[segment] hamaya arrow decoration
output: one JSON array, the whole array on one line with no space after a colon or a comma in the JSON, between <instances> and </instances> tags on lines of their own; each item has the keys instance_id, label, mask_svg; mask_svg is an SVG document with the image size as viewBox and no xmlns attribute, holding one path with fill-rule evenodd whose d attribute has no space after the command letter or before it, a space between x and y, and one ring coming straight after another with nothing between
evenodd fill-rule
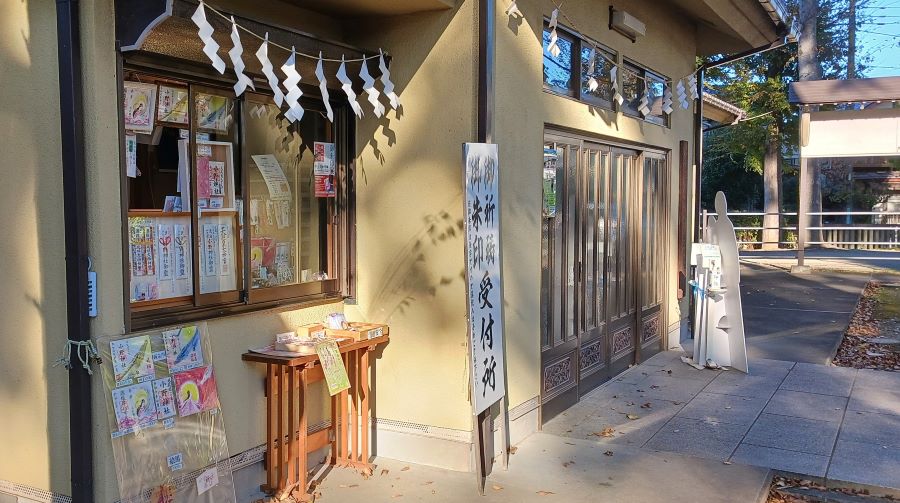
<instances>
[{"instance_id":1,"label":"hamaya arrow decoration","mask_svg":"<svg viewBox=\"0 0 900 503\"><path fill-rule=\"evenodd\" d=\"M282 72L287 76L283 84L286 91L285 100L289 108L284 114L291 122L300 121L305 111L299 103L299 99L303 94L298 85L301 79L300 75L296 70L296 52L294 47L292 47L291 54L288 59L281 68Z\"/></svg>"},{"instance_id":2,"label":"hamaya arrow decoration","mask_svg":"<svg viewBox=\"0 0 900 503\"><path fill-rule=\"evenodd\" d=\"M284 99L284 95L281 90L279 80L274 71L273 65L272 64L268 57L268 33L266 33L264 41L256 53L256 55L261 64L262 72L266 77L274 95L273 98L276 104L279 108L283 105Z\"/></svg>"},{"instance_id":3,"label":"hamaya arrow decoration","mask_svg":"<svg viewBox=\"0 0 900 503\"><path fill-rule=\"evenodd\" d=\"M363 114L361 107L357 101L357 96L352 88L352 84L346 72L345 63L342 56L342 62L336 75L338 79L342 84L342 89L347 96L350 105L357 117L362 118Z\"/></svg>"},{"instance_id":4,"label":"hamaya arrow decoration","mask_svg":"<svg viewBox=\"0 0 900 503\"><path fill-rule=\"evenodd\" d=\"M381 77L380 78L383 85L383 93L389 100L392 108L396 110L400 107L400 100L398 96L394 91L394 86L390 78L390 73L385 61L383 52L379 50L380 55L379 58L379 69L381 73Z\"/></svg>"},{"instance_id":5,"label":"hamaya arrow decoration","mask_svg":"<svg viewBox=\"0 0 900 503\"><path fill-rule=\"evenodd\" d=\"M237 81L234 85L236 96L241 96L248 86L255 91L254 85L251 79L243 73L245 66L242 60L243 47L239 36L237 23L236 25L233 15L231 19L232 25L231 39L233 46L229 53L237 79Z\"/></svg>"},{"instance_id":6,"label":"hamaya arrow decoration","mask_svg":"<svg viewBox=\"0 0 900 503\"><path fill-rule=\"evenodd\" d=\"M209 58L213 67L221 74L224 74L226 66L225 62L218 54L219 46L212 37L214 30L207 20L203 1L201 0L198 7L190 19L199 27L198 34L204 45L203 51Z\"/></svg>"},{"instance_id":7,"label":"hamaya arrow decoration","mask_svg":"<svg viewBox=\"0 0 900 503\"><path fill-rule=\"evenodd\" d=\"M363 90L368 94L368 101L373 105L375 117L379 118L384 114L385 108L383 104L379 102L379 91L374 87L375 82L368 69L367 59L364 59L361 64L360 77L363 81Z\"/></svg>"},{"instance_id":8,"label":"hamaya arrow decoration","mask_svg":"<svg viewBox=\"0 0 900 503\"><path fill-rule=\"evenodd\" d=\"M330 103L325 74L324 73L322 55L321 50L320 52L315 72L315 74L319 81L319 87L326 110L326 114L329 121L333 123L333 111Z\"/></svg>"}]
</instances>

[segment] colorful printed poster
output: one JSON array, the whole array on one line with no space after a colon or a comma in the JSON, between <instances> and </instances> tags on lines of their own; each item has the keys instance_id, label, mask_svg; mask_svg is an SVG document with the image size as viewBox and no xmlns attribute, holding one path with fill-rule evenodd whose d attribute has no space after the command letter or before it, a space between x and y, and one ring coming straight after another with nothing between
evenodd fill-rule
<instances>
[{"instance_id":1,"label":"colorful printed poster","mask_svg":"<svg viewBox=\"0 0 900 503\"><path fill-rule=\"evenodd\" d=\"M220 161L214 161L210 160L208 163L208 196L225 196L225 163Z\"/></svg>"},{"instance_id":2,"label":"colorful printed poster","mask_svg":"<svg viewBox=\"0 0 900 503\"><path fill-rule=\"evenodd\" d=\"M290 185L280 164L274 155L268 154L266 155L255 155L251 156L266 184L269 192L270 198L275 200L290 199L291 195L291 190Z\"/></svg>"},{"instance_id":3,"label":"colorful printed poster","mask_svg":"<svg viewBox=\"0 0 900 503\"><path fill-rule=\"evenodd\" d=\"M119 430L141 429L154 425L157 420L157 412L154 400L153 386L149 381L122 388L118 388L111 391L115 414Z\"/></svg>"},{"instance_id":4,"label":"colorful printed poster","mask_svg":"<svg viewBox=\"0 0 900 503\"><path fill-rule=\"evenodd\" d=\"M149 133L153 131L155 113L157 85L153 84L147 84L136 82L126 82L124 84L124 91L123 108L125 129L137 132Z\"/></svg>"},{"instance_id":5,"label":"colorful printed poster","mask_svg":"<svg viewBox=\"0 0 900 503\"><path fill-rule=\"evenodd\" d=\"M331 164L324 162L314 162L314 175L315 197L336 197L336 192L334 184L334 176L335 172L333 164Z\"/></svg>"},{"instance_id":6,"label":"colorful printed poster","mask_svg":"<svg viewBox=\"0 0 900 503\"><path fill-rule=\"evenodd\" d=\"M326 340L316 343L315 348L316 352L319 357L330 395L333 396L342 391L350 388L349 380L346 369L343 363L337 343L333 340Z\"/></svg>"},{"instance_id":7,"label":"colorful printed poster","mask_svg":"<svg viewBox=\"0 0 900 503\"><path fill-rule=\"evenodd\" d=\"M204 234L203 239L204 274L207 276L216 276L218 273L218 253L220 241L219 232L219 226L216 224L203 224L203 231Z\"/></svg>"},{"instance_id":8,"label":"colorful printed poster","mask_svg":"<svg viewBox=\"0 0 900 503\"><path fill-rule=\"evenodd\" d=\"M276 243L273 238L264 237L260 238L252 238L250 255L251 259L251 270L255 278L266 280L269 274L275 272L276 250Z\"/></svg>"},{"instance_id":9,"label":"colorful printed poster","mask_svg":"<svg viewBox=\"0 0 900 503\"><path fill-rule=\"evenodd\" d=\"M184 417L218 407L218 398L216 384L212 366L205 366L174 374L179 416Z\"/></svg>"},{"instance_id":10,"label":"colorful printed poster","mask_svg":"<svg viewBox=\"0 0 900 503\"><path fill-rule=\"evenodd\" d=\"M170 373L173 374L198 367L203 366L204 362L202 353L200 332L197 326L192 325L166 331L162 335L166 353L166 360Z\"/></svg>"},{"instance_id":11,"label":"colorful printed poster","mask_svg":"<svg viewBox=\"0 0 900 503\"><path fill-rule=\"evenodd\" d=\"M157 113L157 117L158 121L179 124L188 124L188 90L185 88L180 88L161 85L159 91Z\"/></svg>"},{"instance_id":12,"label":"colorful printed poster","mask_svg":"<svg viewBox=\"0 0 900 503\"><path fill-rule=\"evenodd\" d=\"M334 167L335 161L335 143L314 142L314 162L322 162L330 164Z\"/></svg>"},{"instance_id":13,"label":"colorful printed poster","mask_svg":"<svg viewBox=\"0 0 900 503\"><path fill-rule=\"evenodd\" d=\"M175 486L171 484L164 484L154 488L151 493L149 503L175 503Z\"/></svg>"},{"instance_id":14,"label":"colorful printed poster","mask_svg":"<svg viewBox=\"0 0 900 503\"><path fill-rule=\"evenodd\" d=\"M135 380L140 380L146 377L155 377L155 372L152 357L151 345L149 336L139 336L126 339L115 340L110 342L110 348L116 386L131 384Z\"/></svg>"},{"instance_id":15,"label":"colorful printed poster","mask_svg":"<svg viewBox=\"0 0 900 503\"><path fill-rule=\"evenodd\" d=\"M223 96L198 93L195 98L196 107L197 127L201 129L209 129L224 133L228 133L229 117L229 99Z\"/></svg>"},{"instance_id":16,"label":"colorful printed poster","mask_svg":"<svg viewBox=\"0 0 900 503\"><path fill-rule=\"evenodd\" d=\"M176 411L175 406L175 398L173 384L173 380L170 376L152 382L157 413L157 419L162 420L174 416Z\"/></svg>"},{"instance_id":17,"label":"colorful printed poster","mask_svg":"<svg viewBox=\"0 0 900 503\"><path fill-rule=\"evenodd\" d=\"M209 168L210 160L208 156L204 156L199 154L200 147L198 147L197 168L197 197L201 200L209 200L211 189L209 182L210 178Z\"/></svg>"}]
</instances>

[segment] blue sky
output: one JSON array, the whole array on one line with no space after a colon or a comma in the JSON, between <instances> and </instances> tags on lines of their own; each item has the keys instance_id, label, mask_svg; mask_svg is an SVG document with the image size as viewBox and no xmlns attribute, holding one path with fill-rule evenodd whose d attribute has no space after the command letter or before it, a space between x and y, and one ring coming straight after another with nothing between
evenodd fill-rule
<instances>
[{"instance_id":1,"label":"blue sky","mask_svg":"<svg viewBox=\"0 0 900 503\"><path fill-rule=\"evenodd\" d=\"M858 29L858 40L861 54L871 54L873 57L869 67L866 72L865 77L895 76L900 75L900 0L869 0L864 3L864 13L870 17L870 21Z\"/></svg>"}]
</instances>

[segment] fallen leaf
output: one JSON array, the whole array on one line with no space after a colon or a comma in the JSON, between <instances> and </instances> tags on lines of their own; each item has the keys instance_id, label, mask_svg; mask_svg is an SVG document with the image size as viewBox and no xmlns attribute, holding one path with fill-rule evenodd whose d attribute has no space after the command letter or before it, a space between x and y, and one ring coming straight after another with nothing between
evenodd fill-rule
<instances>
[{"instance_id":1,"label":"fallen leaf","mask_svg":"<svg viewBox=\"0 0 900 503\"><path fill-rule=\"evenodd\" d=\"M499 491L504 489L502 486L495 484L492 487L492 489L495 491Z\"/></svg>"},{"instance_id":2,"label":"fallen leaf","mask_svg":"<svg viewBox=\"0 0 900 503\"><path fill-rule=\"evenodd\" d=\"M723 408L727 409L731 409L732 407L730 406L726 406Z\"/></svg>"},{"instance_id":3,"label":"fallen leaf","mask_svg":"<svg viewBox=\"0 0 900 503\"><path fill-rule=\"evenodd\" d=\"M410 470L410 467L408 466L406 466L402 468L401 471L406 471Z\"/></svg>"},{"instance_id":4,"label":"fallen leaf","mask_svg":"<svg viewBox=\"0 0 900 503\"><path fill-rule=\"evenodd\" d=\"M724 461L723 464L727 465L731 465L734 464L730 461Z\"/></svg>"},{"instance_id":5,"label":"fallen leaf","mask_svg":"<svg viewBox=\"0 0 900 503\"><path fill-rule=\"evenodd\" d=\"M517 451L517 447L515 446L513 446L509 448L509 454L515 454Z\"/></svg>"},{"instance_id":6,"label":"fallen leaf","mask_svg":"<svg viewBox=\"0 0 900 503\"><path fill-rule=\"evenodd\" d=\"M404 495L397 493L399 494L395 494L391 497L394 498L399 498L403 496Z\"/></svg>"},{"instance_id":7,"label":"fallen leaf","mask_svg":"<svg viewBox=\"0 0 900 503\"><path fill-rule=\"evenodd\" d=\"M433 481L427 481L422 484L423 485L429 485L433 484Z\"/></svg>"},{"instance_id":8,"label":"fallen leaf","mask_svg":"<svg viewBox=\"0 0 900 503\"><path fill-rule=\"evenodd\" d=\"M667 373L670 375L673 373L672 370L667 370Z\"/></svg>"},{"instance_id":9,"label":"fallen leaf","mask_svg":"<svg viewBox=\"0 0 900 503\"><path fill-rule=\"evenodd\" d=\"M657 389L661 386L657 385L651 385L650 388L653 389Z\"/></svg>"},{"instance_id":10,"label":"fallen leaf","mask_svg":"<svg viewBox=\"0 0 900 503\"><path fill-rule=\"evenodd\" d=\"M554 495L555 493L549 491L545 491L541 490L542 491L538 491L535 493L541 496Z\"/></svg>"},{"instance_id":11,"label":"fallen leaf","mask_svg":"<svg viewBox=\"0 0 900 503\"><path fill-rule=\"evenodd\" d=\"M633 402L627 402L626 405L628 406L632 406L636 404Z\"/></svg>"},{"instance_id":12,"label":"fallen leaf","mask_svg":"<svg viewBox=\"0 0 900 503\"><path fill-rule=\"evenodd\" d=\"M563 442L568 445L573 445L573 446L577 444L575 444L570 442Z\"/></svg>"},{"instance_id":13,"label":"fallen leaf","mask_svg":"<svg viewBox=\"0 0 900 503\"><path fill-rule=\"evenodd\" d=\"M382 469L381 471L381 475L384 476L389 474L389 469Z\"/></svg>"},{"instance_id":14,"label":"fallen leaf","mask_svg":"<svg viewBox=\"0 0 900 503\"><path fill-rule=\"evenodd\" d=\"M652 404L650 402L644 403L646 404L641 405L641 408L648 409L652 407Z\"/></svg>"},{"instance_id":15,"label":"fallen leaf","mask_svg":"<svg viewBox=\"0 0 900 503\"><path fill-rule=\"evenodd\" d=\"M567 461L562 464L563 467L567 468L570 466L575 464L575 462L573 461Z\"/></svg>"},{"instance_id":16,"label":"fallen leaf","mask_svg":"<svg viewBox=\"0 0 900 503\"><path fill-rule=\"evenodd\" d=\"M604 455L609 456L613 456L613 451L606 451L605 450Z\"/></svg>"},{"instance_id":17,"label":"fallen leaf","mask_svg":"<svg viewBox=\"0 0 900 503\"><path fill-rule=\"evenodd\" d=\"M607 427L602 430L601 431L592 433L591 435L595 436L604 437L612 437L615 431L613 427Z\"/></svg>"},{"instance_id":18,"label":"fallen leaf","mask_svg":"<svg viewBox=\"0 0 900 503\"><path fill-rule=\"evenodd\" d=\"M632 420L636 420L640 418L640 416L633 414L627 414L626 417L627 419Z\"/></svg>"}]
</instances>

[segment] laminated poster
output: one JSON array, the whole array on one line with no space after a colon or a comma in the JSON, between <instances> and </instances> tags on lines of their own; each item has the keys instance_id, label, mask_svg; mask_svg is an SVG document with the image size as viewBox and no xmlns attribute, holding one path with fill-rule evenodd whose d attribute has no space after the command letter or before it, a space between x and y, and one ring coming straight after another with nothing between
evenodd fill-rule
<instances>
[{"instance_id":1,"label":"laminated poster","mask_svg":"<svg viewBox=\"0 0 900 503\"><path fill-rule=\"evenodd\" d=\"M228 133L228 97L199 93L195 97L196 109L197 127L201 129L210 129L219 132Z\"/></svg>"},{"instance_id":2,"label":"laminated poster","mask_svg":"<svg viewBox=\"0 0 900 503\"><path fill-rule=\"evenodd\" d=\"M334 166L324 162L314 162L314 175L315 197L336 197L336 191L334 185Z\"/></svg>"},{"instance_id":3,"label":"laminated poster","mask_svg":"<svg viewBox=\"0 0 900 503\"><path fill-rule=\"evenodd\" d=\"M314 162L322 162L330 164L334 167L335 161L335 143L314 142Z\"/></svg>"},{"instance_id":4,"label":"laminated poster","mask_svg":"<svg viewBox=\"0 0 900 503\"><path fill-rule=\"evenodd\" d=\"M290 199L291 195L291 188L282 168L274 155L268 154L264 155L253 155L251 156L266 184L269 192L270 198L278 200Z\"/></svg>"},{"instance_id":5,"label":"laminated poster","mask_svg":"<svg viewBox=\"0 0 900 503\"><path fill-rule=\"evenodd\" d=\"M153 385L154 397L156 405L157 417L160 421L175 416L176 411L175 406L175 400L173 384L173 380L170 376L153 381Z\"/></svg>"},{"instance_id":6,"label":"laminated poster","mask_svg":"<svg viewBox=\"0 0 900 503\"><path fill-rule=\"evenodd\" d=\"M149 382L144 382L125 387L113 389L111 393L117 423L120 432L128 432L152 426L157 422L157 412L154 400L153 385Z\"/></svg>"},{"instance_id":7,"label":"laminated poster","mask_svg":"<svg viewBox=\"0 0 900 503\"><path fill-rule=\"evenodd\" d=\"M189 263L188 251L189 241L186 230L186 226L182 224L175 224L174 226L175 276L178 279L185 279L189 277L188 261Z\"/></svg>"},{"instance_id":8,"label":"laminated poster","mask_svg":"<svg viewBox=\"0 0 900 503\"><path fill-rule=\"evenodd\" d=\"M197 197L201 200L208 200L211 194L211 187L209 182L210 178L210 162L209 157L201 154L199 152L201 146L198 147L197 168Z\"/></svg>"},{"instance_id":9,"label":"laminated poster","mask_svg":"<svg viewBox=\"0 0 900 503\"><path fill-rule=\"evenodd\" d=\"M125 82L124 87L123 106L124 124L126 130L145 133L149 133L153 131L155 113L157 85L153 84L147 84L136 82Z\"/></svg>"},{"instance_id":10,"label":"laminated poster","mask_svg":"<svg viewBox=\"0 0 900 503\"><path fill-rule=\"evenodd\" d=\"M203 230L204 274L207 276L216 276L218 273L218 263L219 233L219 228L217 224L203 224Z\"/></svg>"},{"instance_id":11,"label":"laminated poster","mask_svg":"<svg viewBox=\"0 0 900 503\"><path fill-rule=\"evenodd\" d=\"M326 340L316 343L315 348L321 362L324 375L330 395L333 396L342 391L350 388L349 379L336 341L332 340Z\"/></svg>"},{"instance_id":12,"label":"laminated poster","mask_svg":"<svg viewBox=\"0 0 900 503\"><path fill-rule=\"evenodd\" d=\"M225 163L221 161L214 161L210 160L208 163L208 183L209 185L208 196L225 196Z\"/></svg>"},{"instance_id":13,"label":"laminated poster","mask_svg":"<svg viewBox=\"0 0 900 503\"><path fill-rule=\"evenodd\" d=\"M204 362L201 347L200 333L196 326L185 326L178 329L169 330L162 333L163 342L165 347L166 355L166 360L170 373L174 374L180 372L203 366Z\"/></svg>"},{"instance_id":14,"label":"laminated poster","mask_svg":"<svg viewBox=\"0 0 900 503\"><path fill-rule=\"evenodd\" d=\"M171 280L174 276L174 261L173 257L174 245L172 231L172 226L167 224L160 224L158 227L158 241L160 246L159 251L160 259L158 280Z\"/></svg>"},{"instance_id":15,"label":"laminated poster","mask_svg":"<svg viewBox=\"0 0 900 503\"><path fill-rule=\"evenodd\" d=\"M174 374L179 416L186 417L204 411L213 409L218 407L217 388L212 366L205 366Z\"/></svg>"},{"instance_id":16,"label":"laminated poster","mask_svg":"<svg viewBox=\"0 0 900 503\"><path fill-rule=\"evenodd\" d=\"M135 380L140 381L153 378L155 374L152 358L152 354L149 336L141 336L131 338L111 341L110 347L116 386L132 384Z\"/></svg>"},{"instance_id":17,"label":"laminated poster","mask_svg":"<svg viewBox=\"0 0 900 503\"><path fill-rule=\"evenodd\" d=\"M227 276L231 274L231 257L230 234L231 227L227 224L219 224L219 250L220 275Z\"/></svg>"},{"instance_id":18,"label":"laminated poster","mask_svg":"<svg viewBox=\"0 0 900 503\"><path fill-rule=\"evenodd\" d=\"M138 176L137 159L137 137L133 134L126 134L125 139L126 173L128 177L135 178Z\"/></svg>"},{"instance_id":19,"label":"laminated poster","mask_svg":"<svg viewBox=\"0 0 900 503\"><path fill-rule=\"evenodd\" d=\"M159 90L157 117L158 121L179 124L188 124L188 90L185 88L179 88L160 85Z\"/></svg>"}]
</instances>

